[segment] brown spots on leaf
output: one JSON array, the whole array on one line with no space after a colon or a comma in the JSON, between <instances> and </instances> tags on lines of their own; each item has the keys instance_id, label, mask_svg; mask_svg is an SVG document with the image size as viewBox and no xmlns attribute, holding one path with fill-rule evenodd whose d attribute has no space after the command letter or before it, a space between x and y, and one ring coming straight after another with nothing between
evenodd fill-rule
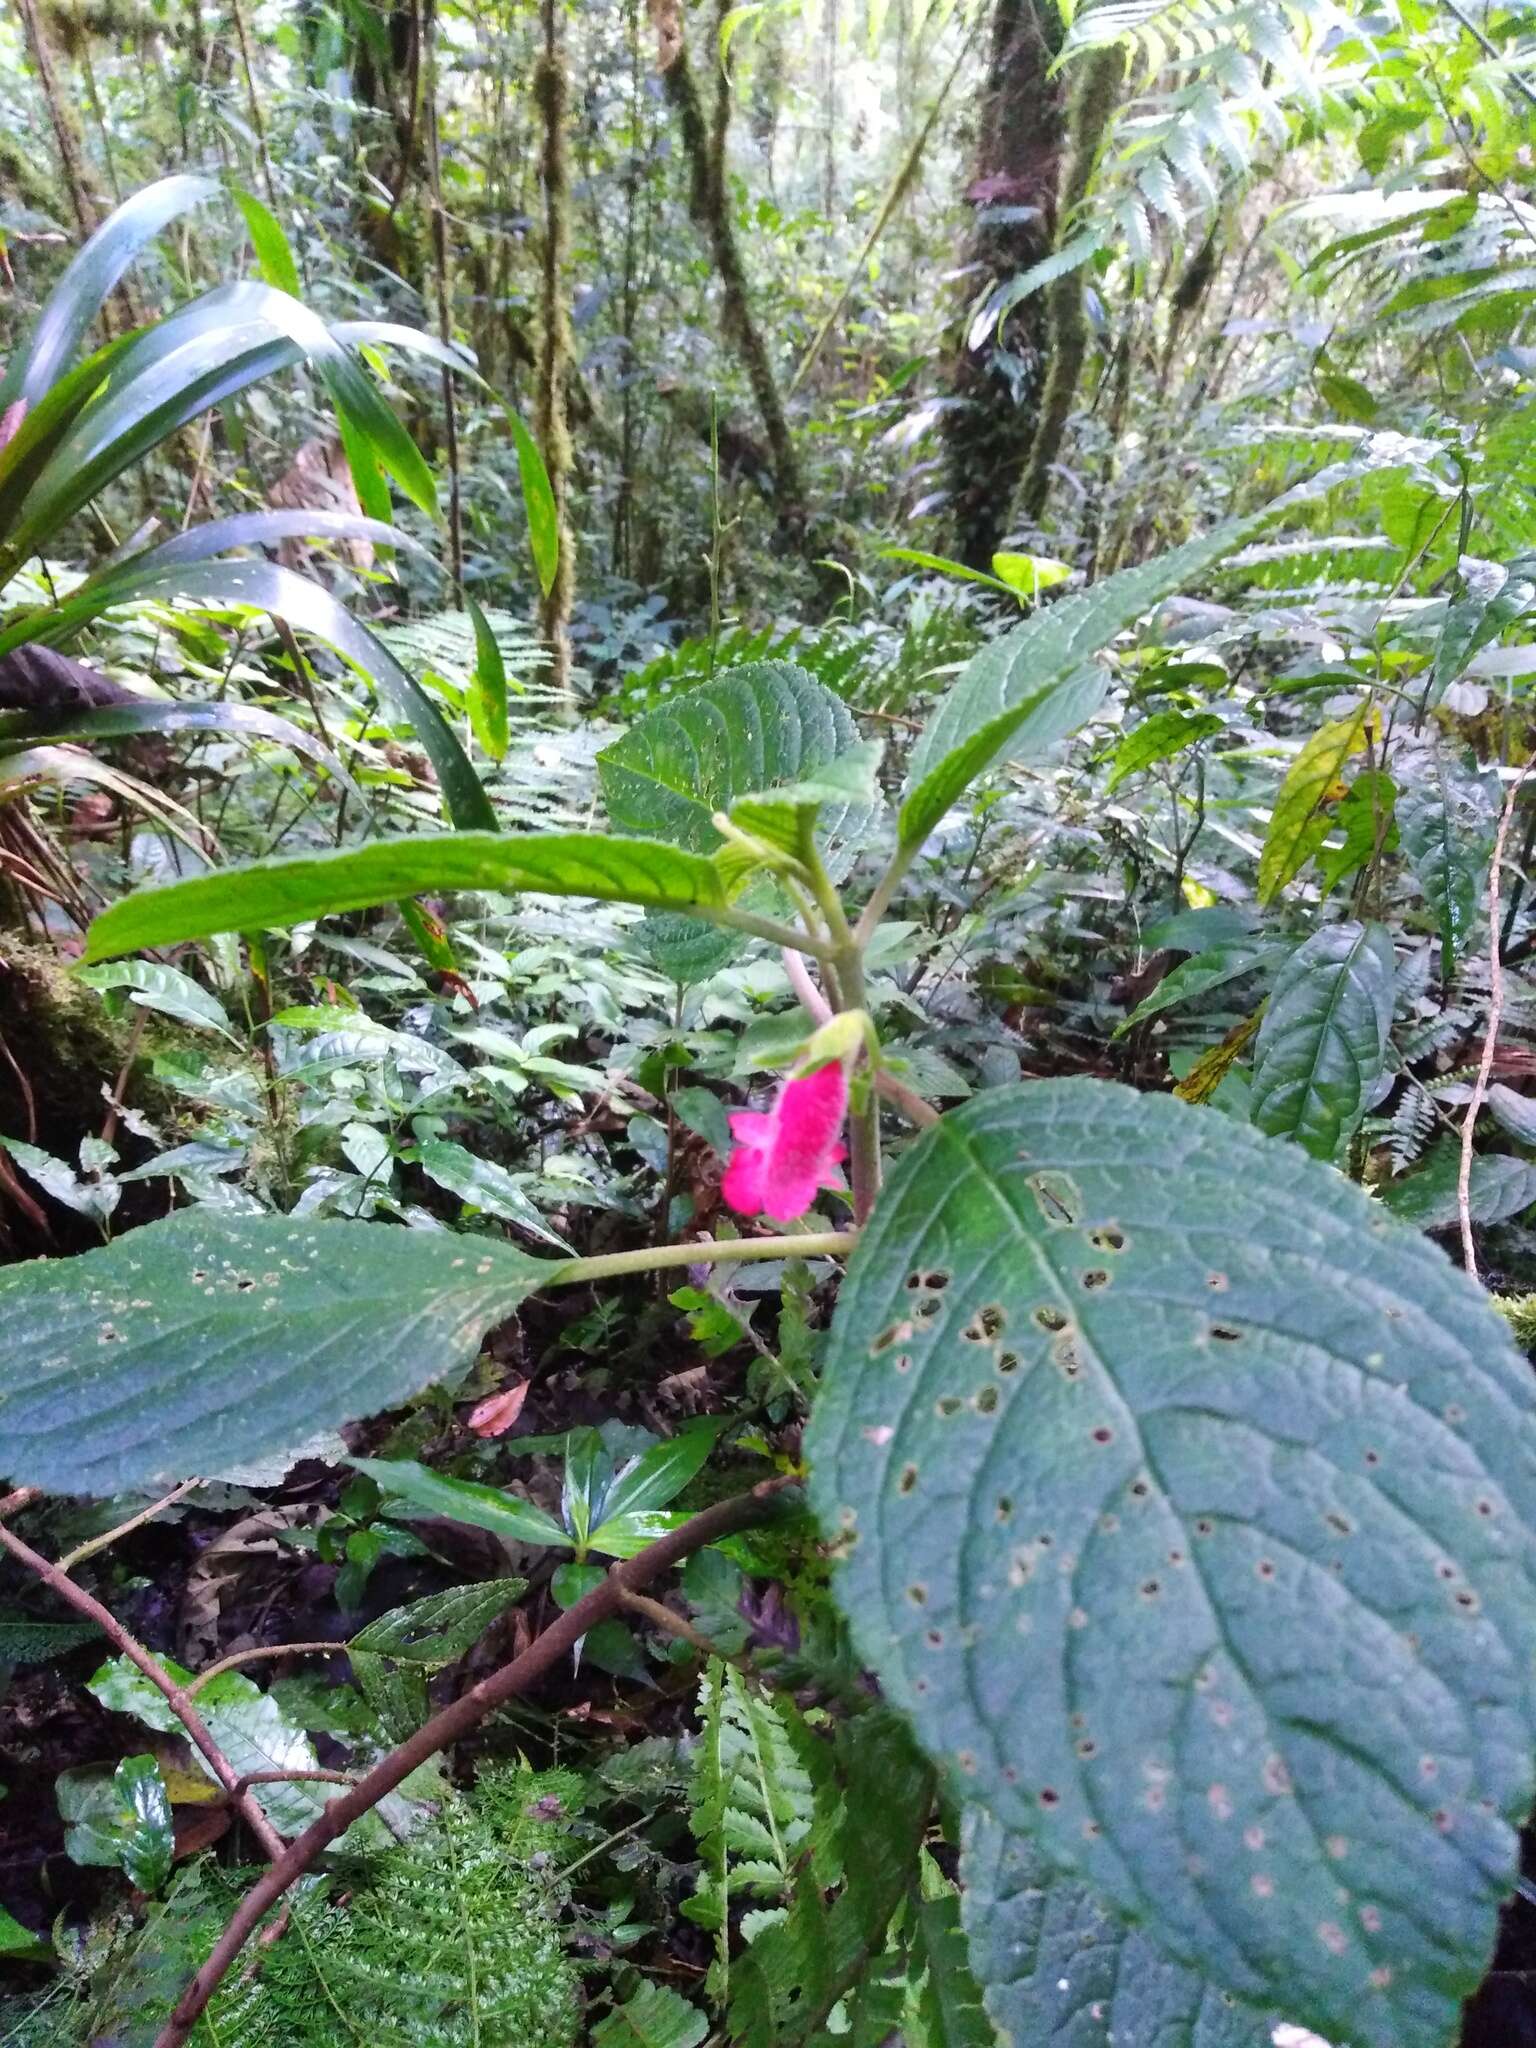
<instances>
[{"instance_id":1,"label":"brown spots on leaf","mask_svg":"<svg viewBox=\"0 0 1536 2048\"><path fill-rule=\"evenodd\" d=\"M1267 1899L1273 1896L1275 1888L1273 1877L1265 1873L1255 1873L1250 1880L1250 1889L1257 1898Z\"/></svg>"},{"instance_id":2,"label":"brown spots on leaf","mask_svg":"<svg viewBox=\"0 0 1536 2048\"><path fill-rule=\"evenodd\" d=\"M1278 1797L1290 1795L1293 1789L1291 1777L1284 1758L1277 1753L1272 1753L1265 1758L1261 1771L1261 1777L1265 1790L1272 1795Z\"/></svg>"},{"instance_id":3,"label":"brown spots on leaf","mask_svg":"<svg viewBox=\"0 0 1536 2048\"><path fill-rule=\"evenodd\" d=\"M1329 1952L1337 1956L1345 1953L1349 1946L1348 1937L1342 1927L1331 1921L1319 1923L1317 1930L1318 1939Z\"/></svg>"},{"instance_id":4,"label":"brown spots on leaf","mask_svg":"<svg viewBox=\"0 0 1536 2048\"><path fill-rule=\"evenodd\" d=\"M1032 1312L1033 1320L1046 1332L1061 1332L1069 1326L1069 1318L1060 1307L1052 1303L1039 1304Z\"/></svg>"}]
</instances>

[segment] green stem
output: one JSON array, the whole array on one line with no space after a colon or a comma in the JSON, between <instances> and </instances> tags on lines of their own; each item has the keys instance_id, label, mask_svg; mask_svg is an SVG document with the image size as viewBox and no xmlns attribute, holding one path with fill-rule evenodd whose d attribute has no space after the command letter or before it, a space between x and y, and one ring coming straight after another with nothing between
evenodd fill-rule
<instances>
[{"instance_id":1,"label":"green stem","mask_svg":"<svg viewBox=\"0 0 1536 2048\"><path fill-rule=\"evenodd\" d=\"M850 1176L856 1224L863 1226L872 1212L881 1182L881 1159L879 1133L879 1099L875 1079L878 1068L878 1053L871 1054L868 1095L863 1107L850 1114ZM834 966L844 1007L867 1012L861 947L850 932L847 943L839 952Z\"/></svg>"},{"instance_id":2,"label":"green stem","mask_svg":"<svg viewBox=\"0 0 1536 2048\"><path fill-rule=\"evenodd\" d=\"M563 1285L667 1268L719 1262L842 1256L852 1253L859 1239L856 1231L831 1231L778 1237L684 1243L577 1259L561 1267L557 1283Z\"/></svg>"},{"instance_id":3,"label":"green stem","mask_svg":"<svg viewBox=\"0 0 1536 2048\"><path fill-rule=\"evenodd\" d=\"M830 942L775 920L731 907L723 909L690 906L684 909L684 915L697 915L709 921L757 936L780 948L788 947L821 960L832 960L836 949Z\"/></svg>"}]
</instances>

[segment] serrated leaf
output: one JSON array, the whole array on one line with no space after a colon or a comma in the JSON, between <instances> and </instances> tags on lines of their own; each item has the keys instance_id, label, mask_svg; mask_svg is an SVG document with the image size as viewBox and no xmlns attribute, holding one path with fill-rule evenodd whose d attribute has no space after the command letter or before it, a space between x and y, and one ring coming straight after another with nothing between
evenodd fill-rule
<instances>
[{"instance_id":1,"label":"serrated leaf","mask_svg":"<svg viewBox=\"0 0 1536 2048\"><path fill-rule=\"evenodd\" d=\"M1486 1963L1532 1793L1532 1661L1536 1631L1536 1382L1479 1290L1316 1160L1214 1114L1097 1082L1070 1079L988 1091L922 1134L898 1160L845 1278L806 1448L822 1527L852 1540L836 1586L861 1652L926 1744L1003 1826L1031 1833L1055 1868L1080 1875L1178 1959L1235 1994L1360 2048L1441 2048Z\"/></svg>"},{"instance_id":2,"label":"serrated leaf","mask_svg":"<svg viewBox=\"0 0 1536 2048\"><path fill-rule=\"evenodd\" d=\"M1435 918L1442 942L1442 977L1448 984L1476 922L1485 889L1499 813L1497 777L1469 771L1450 756L1445 746L1435 746L1398 767L1399 788L1395 808L1401 843Z\"/></svg>"},{"instance_id":3,"label":"serrated leaf","mask_svg":"<svg viewBox=\"0 0 1536 2048\"><path fill-rule=\"evenodd\" d=\"M1105 792L1110 793L1127 777L1173 757L1204 739L1212 737L1224 730L1222 719L1212 713L1193 714L1170 709L1155 713L1127 734L1115 749Z\"/></svg>"},{"instance_id":4,"label":"serrated leaf","mask_svg":"<svg viewBox=\"0 0 1536 2048\"><path fill-rule=\"evenodd\" d=\"M101 1632L93 1622L45 1622L0 1620L0 1666L21 1667L49 1662L98 1637Z\"/></svg>"},{"instance_id":5,"label":"serrated leaf","mask_svg":"<svg viewBox=\"0 0 1536 2048\"><path fill-rule=\"evenodd\" d=\"M688 910L707 919L725 912L729 899L718 869L706 858L660 842L580 833L512 836L470 832L374 841L360 847L324 854L257 862L126 896L93 921L88 938L88 960L235 931L274 928L418 895L460 890L529 891Z\"/></svg>"},{"instance_id":6,"label":"serrated leaf","mask_svg":"<svg viewBox=\"0 0 1536 2048\"><path fill-rule=\"evenodd\" d=\"M668 1986L647 1980L629 2000L601 2021L592 2032L593 2048L698 2048L710 2030L705 2016Z\"/></svg>"},{"instance_id":7,"label":"serrated leaf","mask_svg":"<svg viewBox=\"0 0 1536 2048\"><path fill-rule=\"evenodd\" d=\"M769 661L744 664L658 707L597 756L599 775L610 818L623 831L664 839L696 853L710 852L720 841L711 819L746 795L812 778L858 742L858 733L845 704L807 671L789 662ZM836 835L844 819L829 815L827 829Z\"/></svg>"},{"instance_id":8,"label":"serrated leaf","mask_svg":"<svg viewBox=\"0 0 1536 2048\"><path fill-rule=\"evenodd\" d=\"M995 2048L996 2037L970 1964L966 1936L962 1928L960 1899L925 1850L920 1856L921 1890L913 1910L909 1955L909 1973L918 1978L907 2035L914 2048Z\"/></svg>"},{"instance_id":9,"label":"serrated leaf","mask_svg":"<svg viewBox=\"0 0 1536 2048\"><path fill-rule=\"evenodd\" d=\"M526 1592L527 1580L509 1577L452 1588L386 1612L353 1637L347 1646L349 1654L359 1651L387 1656L398 1661L435 1667L453 1663L469 1651L492 1623Z\"/></svg>"},{"instance_id":10,"label":"serrated leaf","mask_svg":"<svg viewBox=\"0 0 1536 2048\"><path fill-rule=\"evenodd\" d=\"M563 1269L498 1242L457 1240L359 1222L219 1215L199 1208L148 1225L80 1258L35 1261L0 1271L0 1311L7 1337L0 1359L0 1464L12 1481L59 1493L112 1494L252 1461L347 1421L391 1407L470 1362L483 1334Z\"/></svg>"},{"instance_id":11,"label":"serrated leaf","mask_svg":"<svg viewBox=\"0 0 1536 2048\"><path fill-rule=\"evenodd\" d=\"M1257 897L1262 905L1271 902L1314 854L1329 831L1328 804L1334 800L1341 774L1349 759L1364 748L1378 721L1368 701L1345 718L1325 723L1302 747L1284 778L1274 806L1260 856Z\"/></svg>"},{"instance_id":12,"label":"serrated leaf","mask_svg":"<svg viewBox=\"0 0 1536 2048\"><path fill-rule=\"evenodd\" d=\"M1349 922L1321 928L1290 956L1275 981L1256 1043L1250 1117L1257 1128L1269 1135L1293 1138L1317 1158L1331 1161L1360 1124L1384 1067L1393 1012L1396 965L1392 937L1382 925Z\"/></svg>"},{"instance_id":13,"label":"serrated leaf","mask_svg":"<svg viewBox=\"0 0 1536 2048\"><path fill-rule=\"evenodd\" d=\"M985 2005L1002 2038L1021 2044L1070 2041L1072 2048L1117 2048L1117 2044L1156 2044L1156 2048L1270 2048L1274 2018L1239 2004L1161 1951L1145 1933L1128 1927L1085 1884L1053 1872L1028 1835L1008 1831L977 1805L965 1813L961 1868L963 1921L969 1939L971 1968L982 1984Z\"/></svg>"}]
</instances>

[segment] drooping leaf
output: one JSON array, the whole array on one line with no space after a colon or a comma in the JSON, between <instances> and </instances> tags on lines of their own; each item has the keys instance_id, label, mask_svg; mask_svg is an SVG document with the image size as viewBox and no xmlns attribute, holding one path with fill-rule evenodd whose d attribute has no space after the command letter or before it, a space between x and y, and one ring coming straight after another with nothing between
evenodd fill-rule
<instances>
[{"instance_id":1,"label":"drooping leaf","mask_svg":"<svg viewBox=\"0 0 1536 2048\"><path fill-rule=\"evenodd\" d=\"M1363 749L1375 728L1376 715L1368 701L1344 718L1326 723L1311 736L1294 759L1277 796L1261 852L1257 893L1261 905L1272 901L1315 853L1331 827L1327 807L1344 793L1339 779L1349 758Z\"/></svg>"},{"instance_id":2,"label":"drooping leaf","mask_svg":"<svg viewBox=\"0 0 1536 2048\"><path fill-rule=\"evenodd\" d=\"M1393 1010L1396 964L1391 936L1382 925L1349 922L1320 928L1291 955L1275 980L1255 1049L1251 1114L1255 1127L1269 1135L1294 1138L1317 1158L1331 1161L1362 1120L1384 1068Z\"/></svg>"},{"instance_id":3,"label":"drooping leaf","mask_svg":"<svg viewBox=\"0 0 1536 2048\"><path fill-rule=\"evenodd\" d=\"M0 1360L0 1464L12 1481L59 1493L111 1494L284 1451L323 1430L394 1405L469 1362L482 1335L562 1267L490 1240L458 1240L351 1221L224 1216L199 1208L144 1226L83 1258L34 1261L0 1271L0 1312L7 1334Z\"/></svg>"},{"instance_id":4,"label":"drooping leaf","mask_svg":"<svg viewBox=\"0 0 1536 2048\"><path fill-rule=\"evenodd\" d=\"M549 1225L528 1194L502 1166L473 1154L465 1147L447 1139L425 1138L418 1147L420 1168L430 1179L477 1209L519 1227L564 1252L571 1250Z\"/></svg>"},{"instance_id":5,"label":"drooping leaf","mask_svg":"<svg viewBox=\"0 0 1536 2048\"><path fill-rule=\"evenodd\" d=\"M1019 2043L1070 2041L1073 2048L1115 2048L1122 2043L1156 2043L1158 2048L1270 2048L1274 2018L1241 2005L1160 1950L1145 1933L1128 1927L1083 1882L1054 1873L1028 1835L1006 1830L979 1806L970 1806L964 1820L961 1910L970 1946L970 1962L999 2035Z\"/></svg>"},{"instance_id":6,"label":"drooping leaf","mask_svg":"<svg viewBox=\"0 0 1536 2048\"><path fill-rule=\"evenodd\" d=\"M88 986L103 991L128 989L130 999L136 1006L155 1011L200 1028L211 1029L232 1041L236 1037L227 1015L217 999L185 973L159 963L134 961L80 970L78 978Z\"/></svg>"},{"instance_id":7,"label":"drooping leaf","mask_svg":"<svg viewBox=\"0 0 1536 2048\"><path fill-rule=\"evenodd\" d=\"M14 351L0 386L0 413L20 398L34 407L66 367L93 319L139 251L177 216L212 196L218 188L214 180L199 176L179 175L157 181L125 201L85 243L58 281L25 344Z\"/></svg>"},{"instance_id":8,"label":"drooping leaf","mask_svg":"<svg viewBox=\"0 0 1536 2048\"><path fill-rule=\"evenodd\" d=\"M1317 1161L1210 1112L1075 1079L997 1089L950 1113L900 1157L850 1264L807 1445L822 1526L848 1543L838 1591L863 1657L971 1797L1219 1987L1361 2048L1441 2048L1486 1962L1532 1791L1532 1659L1536 1632L1536 1384L1478 1290Z\"/></svg>"},{"instance_id":9,"label":"drooping leaf","mask_svg":"<svg viewBox=\"0 0 1536 2048\"><path fill-rule=\"evenodd\" d=\"M418 1511L480 1528L515 1544L568 1547L571 1539L561 1524L531 1503L499 1489L438 1473L414 1461L353 1458L350 1463L376 1481L388 1499L403 1501Z\"/></svg>"},{"instance_id":10,"label":"drooping leaf","mask_svg":"<svg viewBox=\"0 0 1536 2048\"><path fill-rule=\"evenodd\" d=\"M1217 944L1174 965L1117 1030L1117 1036L1169 1008L1252 973L1273 971L1288 955L1289 947L1256 935L1245 935Z\"/></svg>"},{"instance_id":11,"label":"drooping leaf","mask_svg":"<svg viewBox=\"0 0 1536 2048\"><path fill-rule=\"evenodd\" d=\"M253 863L126 896L93 921L87 949L88 960L215 935L222 931L285 927L302 921L424 894L458 890L531 891L687 909L709 919L728 910L727 893L714 863L664 843L587 834L517 835L454 833L378 841L336 852Z\"/></svg>"},{"instance_id":12,"label":"drooping leaf","mask_svg":"<svg viewBox=\"0 0 1536 2048\"><path fill-rule=\"evenodd\" d=\"M1399 787L1395 810L1402 845L1437 922L1442 944L1442 977L1448 984L1475 925L1486 886L1499 809L1497 779L1485 773L1471 772L1451 757L1445 745L1436 745L1398 765Z\"/></svg>"}]
</instances>

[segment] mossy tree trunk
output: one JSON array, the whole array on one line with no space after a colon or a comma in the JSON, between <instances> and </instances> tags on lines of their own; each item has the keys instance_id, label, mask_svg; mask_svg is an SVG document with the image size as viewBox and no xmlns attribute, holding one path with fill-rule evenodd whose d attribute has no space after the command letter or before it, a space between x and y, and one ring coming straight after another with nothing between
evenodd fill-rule
<instances>
[{"instance_id":1,"label":"mossy tree trunk","mask_svg":"<svg viewBox=\"0 0 1536 2048\"><path fill-rule=\"evenodd\" d=\"M569 691L571 663L569 624L574 588L574 540L568 515L573 454L569 428L568 388L572 354L572 337L564 284L569 238L570 182L567 125L569 97L563 46L563 0L541 0L542 50L533 85L542 123L543 241L541 255L541 325L536 416L536 431L554 495L559 536L559 563L552 586L541 602L540 627L552 654L552 682L561 693Z\"/></svg>"},{"instance_id":2,"label":"mossy tree trunk","mask_svg":"<svg viewBox=\"0 0 1536 2048\"><path fill-rule=\"evenodd\" d=\"M680 13L654 8L665 91L677 119L689 175L689 207L694 221L707 240L721 286L723 331L742 362L762 423L774 471L777 515L780 527L799 544L805 540L808 512L800 467L773 367L752 307L741 250L730 213L724 163L730 113L729 80L722 72L713 122L708 119L682 34ZM723 20L729 8L721 3L718 17Z\"/></svg>"},{"instance_id":3,"label":"mossy tree trunk","mask_svg":"<svg viewBox=\"0 0 1536 2048\"><path fill-rule=\"evenodd\" d=\"M1060 89L1049 73L1062 30L1054 0L996 0L978 119L972 180L965 194L975 213L962 261L967 305L979 304L988 290L1026 271L1048 254L1053 244L1064 129ZM1045 313L1037 296L1012 308L1000 339L995 330L975 349L964 330L957 337L948 375L954 405L942 416L951 546L960 559L985 571L1007 530L1009 513L1035 434L1045 354Z\"/></svg>"},{"instance_id":4,"label":"mossy tree trunk","mask_svg":"<svg viewBox=\"0 0 1536 2048\"><path fill-rule=\"evenodd\" d=\"M1019 513L1024 522L1036 524L1044 513L1082 373L1089 340L1082 267L1077 267L1052 280L1043 293L1047 343L1047 367L1037 426L1019 498ZM1069 140L1058 209L1061 235L1071 234L1073 216L1087 196L1110 125L1119 103L1126 72L1125 52L1120 45L1109 45L1082 59L1071 99Z\"/></svg>"}]
</instances>

